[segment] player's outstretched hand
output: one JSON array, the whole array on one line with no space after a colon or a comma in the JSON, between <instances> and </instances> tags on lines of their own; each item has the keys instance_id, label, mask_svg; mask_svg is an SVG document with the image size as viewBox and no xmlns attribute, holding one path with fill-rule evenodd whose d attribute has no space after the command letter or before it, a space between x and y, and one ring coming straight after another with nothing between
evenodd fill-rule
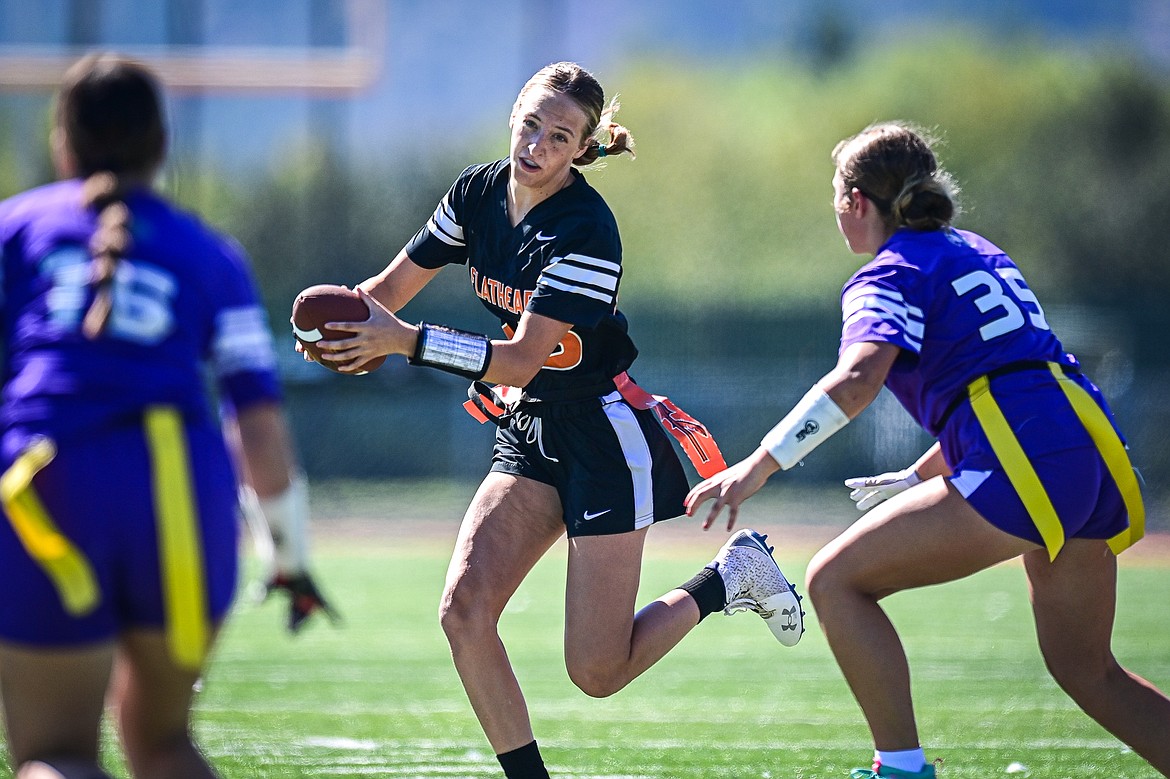
<instances>
[{"instance_id":1,"label":"player's outstretched hand","mask_svg":"<svg viewBox=\"0 0 1170 779\"><path fill-rule=\"evenodd\" d=\"M850 497L856 504L858 510L865 511L919 483L921 479L913 466L899 471L883 473L875 476L850 478L843 483L851 489Z\"/></svg>"},{"instance_id":2,"label":"player's outstretched hand","mask_svg":"<svg viewBox=\"0 0 1170 779\"><path fill-rule=\"evenodd\" d=\"M340 616L322 595L310 575L306 572L291 575L277 574L266 585L266 597L277 591L287 592L289 599L288 628L292 633L297 633L304 623L314 612L321 611L335 624L340 620Z\"/></svg>"},{"instance_id":3,"label":"player's outstretched hand","mask_svg":"<svg viewBox=\"0 0 1170 779\"><path fill-rule=\"evenodd\" d=\"M727 530L732 530L737 522L739 505L758 491L772 474L779 470L779 465L764 448L758 448L753 454L695 486L685 498L686 515L693 517L701 505L709 499L715 500L702 526L704 530L709 529L724 508L728 509Z\"/></svg>"}]
</instances>

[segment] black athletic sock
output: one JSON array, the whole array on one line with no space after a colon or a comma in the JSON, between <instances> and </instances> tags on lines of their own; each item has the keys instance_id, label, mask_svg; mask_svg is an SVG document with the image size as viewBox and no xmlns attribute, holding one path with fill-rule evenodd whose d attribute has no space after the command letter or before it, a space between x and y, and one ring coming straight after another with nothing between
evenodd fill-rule
<instances>
[{"instance_id":1,"label":"black athletic sock","mask_svg":"<svg viewBox=\"0 0 1170 779\"><path fill-rule=\"evenodd\" d=\"M535 740L530 743L517 749L496 755L508 779L551 779L545 767Z\"/></svg>"},{"instance_id":2,"label":"black athletic sock","mask_svg":"<svg viewBox=\"0 0 1170 779\"><path fill-rule=\"evenodd\" d=\"M718 572L711 568L705 567L691 579L678 587L689 593L695 601L700 611L699 622L709 614L723 610L726 605L726 592L722 578Z\"/></svg>"}]
</instances>

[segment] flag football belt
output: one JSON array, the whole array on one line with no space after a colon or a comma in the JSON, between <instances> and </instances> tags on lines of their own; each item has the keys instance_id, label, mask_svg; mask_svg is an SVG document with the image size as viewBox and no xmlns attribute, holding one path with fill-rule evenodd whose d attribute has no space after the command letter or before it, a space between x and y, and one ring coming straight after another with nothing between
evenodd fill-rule
<instances>
[{"instance_id":1,"label":"flag football belt","mask_svg":"<svg viewBox=\"0 0 1170 779\"><path fill-rule=\"evenodd\" d=\"M157 527L166 637L172 659L181 667L195 671L203 666L213 630L209 624L202 544L194 507L195 493L191 478L190 459L180 411L170 406L153 406L145 409L144 424L149 450ZM102 592L88 559L57 526L33 485L33 478L56 457L56 446L50 438L38 437L18 456L10 468L0 476L0 501L16 534L31 558L41 567L52 582L67 613L78 618L91 613L101 603Z\"/></svg>"},{"instance_id":2,"label":"flag football belt","mask_svg":"<svg viewBox=\"0 0 1170 779\"><path fill-rule=\"evenodd\" d=\"M188 670L199 670L205 662L213 631L208 619L208 598L202 541L196 507L197 493L193 479L189 448L181 414L175 407L160 405L145 409L144 423L150 458L158 538L167 645L176 664Z\"/></svg>"},{"instance_id":3,"label":"flag football belt","mask_svg":"<svg viewBox=\"0 0 1170 779\"><path fill-rule=\"evenodd\" d=\"M59 528L46 508L33 484L34 477L56 457L56 446L50 438L38 437L29 444L0 478L0 500L15 533L29 555L50 579L67 613L75 617L82 617L92 612L101 601L101 593L96 576L87 558Z\"/></svg>"},{"instance_id":4,"label":"flag football belt","mask_svg":"<svg viewBox=\"0 0 1170 779\"><path fill-rule=\"evenodd\" d=\"M521 389L505 385L492 386L482 381L476 380L468 387L468 400L462 405L481 424L489 420L502 427L507 425L511 417L524 405L524 410L535 416L542 416L540 410L541 406L580 403L593 400L615 391L615 380L609 380L592 385L556 390L543 391L538 397L531 396Z\"/></svg>"},{"instance_id":5,"label":"flag football belt","mask_svg":"<svg viewBox=\"0 0 1170 779\"><path fill-rule=\"evenodd\" d=\"M706 426L684 411L666 396L651 394L636 384L625 371L603 385L588 389L588 393L575 398L541 398L550 402L567 402L597 397L615 388L632 408L643 410L652 410L665 430L676 439L701 477L708 478L725 469L726 463L716 442ZM526 401L523 397L512 399L511 394L522 392L512 387L491 387L477 380L468 389L469 400L462 405L481 424L490 421L504 427L520 405Z\"/></svg>"},{"instance_id":6,"label":"flag football belt","mask_svg":"<svg viewBox=\"0 0 1170 779\"><path fill-rule=\"evenodd\" d=\"M1055 559L1065 541L1063 526L1049 496L990 389L990 375L984 375L970 383L967 388L973 411L995 454L1033 521L1043 540L1051 559ZM1145 517L1144 507L1137 479L1124 445L1104 411L1086 390L1066 375L1065 366L1046 362L1045 367L1051 372L1100 454L1121 495L1128 515L1129 527L1108 540L1108 546L1117 555L1144 536Z\"/></svg>"},{"instance_id":7,"label":"flag football belt","mask_svg":"<svg viewBox=\"0 0 1170 779\"><path fill-rule=\"evenodd\" d=\"M500 427L506 427L515 409L509 410L506 403L501 396L502 392L512 388L499 385L494 388L486 383L476 380L468 388L468 399L463 405L466 411L481 424L490 421Z\"/></svg>"},{"instance_id":8,"label":"flag football belt","mask_svg":"<svg viewBox=\"0 0 1170 779\"><path fill-rule=\"evenodd\" d=\"M1028 360L1013 362L987 372L975 380L985 379L989 381L1001 376L1031 370L1048 372L1050 363L1042 360ZM937 425L939 431L943 430L951 417L963 402L969 399L969 384L960 391L956 393L944 411ZM1080 373L1080 369L1076 366L1053 363L1065 374L1071 375Z\"/></svg>"}]
</instances>

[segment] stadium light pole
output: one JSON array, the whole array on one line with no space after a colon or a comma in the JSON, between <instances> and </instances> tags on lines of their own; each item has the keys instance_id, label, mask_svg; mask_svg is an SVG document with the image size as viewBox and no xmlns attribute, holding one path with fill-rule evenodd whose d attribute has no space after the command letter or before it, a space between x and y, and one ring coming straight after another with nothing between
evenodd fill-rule
<instances>
[{"instance_id":1,"label":"stadium light pole","mask_svg":"<svg viewBox=\"0 0 1170 779\"><path fill-rule=\"evenodd\" d=\"M198 176L190 177L182 175L183 168L197 167L202 163L206 151L204 140L205 103L206 89L196 86L173 100L171 141L175 146L172 163L177 169L171 177L170 186L173 195L178 196L180 184L195 187L195 200L201 203L205 193L201 191ZM205 0L167 0L165 6L166 44L169 49L197 49L205 43L205 31L206 13Z\"/></svg>"}]
</instances>

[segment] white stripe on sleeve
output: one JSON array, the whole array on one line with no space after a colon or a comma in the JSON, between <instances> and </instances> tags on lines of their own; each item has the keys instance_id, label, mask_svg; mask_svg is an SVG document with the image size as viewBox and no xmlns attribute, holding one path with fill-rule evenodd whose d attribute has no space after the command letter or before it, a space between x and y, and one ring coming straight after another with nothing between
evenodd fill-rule
<instances>
[{"instance_id":1,"label":"white stripe on sleeve","mask_svg":"<svg viewBox=\"0 0 1170 779\"><path fill-rule=\"evenodd\" d=\"M429 232L440 240L452 246L465 246L464 230L456 221L449 203L449 199L445 196L439 204L427 225Z\"/></svg>"},{"instance_id":2,"label":"white stripe on sleeve","mask_svg":"<svg viewBox=\"0 0 1170 779\"><path fill-rule=\"evenodd\" d=\"M869 285L853 289L843 303L843 321L846 326L869 317L890 322L900 330L911 345L920 348L924 332L923 310L907 303L899 292Z\"/></svg>"},{"instance_id":3,"label":"white stripe on sleeve","mask_svg":"<svg viewBox=\"0 0 1170 779\"><path fill-rule=\"evenodd\" d=\"M616 292L621 268L618 263L577 254L569 254L562 258L557 258L543 269L539 282L553 288L599 300L612 305Z\"/></svg>"},{"instance_id":4,"label":"white stripe on sleeve","mask_svg":"<svg viewBox=\"0 0 1170 779\"><path fill-rule=\"evenodd\" d=\"M247 370L261 371L276 370L276 357L272 336L268 328L265 312L259 305L223 309L216 317L211 351L212 355L211 361L216 375L223 377Z\"/></svg>"}]
</instances>

